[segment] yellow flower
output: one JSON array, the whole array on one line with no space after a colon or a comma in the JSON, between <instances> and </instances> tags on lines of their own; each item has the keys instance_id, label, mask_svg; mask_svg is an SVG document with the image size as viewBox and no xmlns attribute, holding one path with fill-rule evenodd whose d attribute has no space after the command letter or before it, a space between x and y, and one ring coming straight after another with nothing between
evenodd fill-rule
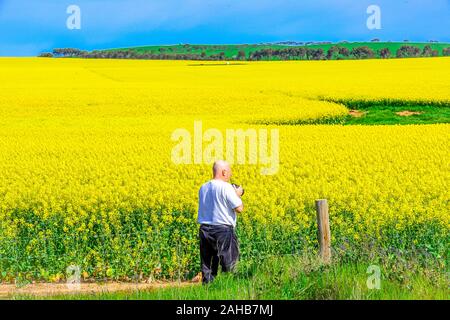
<instances>
[{"instance_id":1,"label":"yellow flower","mask_svg":"<svg viewBox=\"0 0 450 320\"><path fill-rule=\"evenodd\" d=\"M307 230L315 223L314 199L326 197L329 201L332 233L365 240L358 230L366 230L379 238L378 231L391 226L403 231L417 223L438 223L442 231L450 228L449 180L450 124L393 126L288 125L302 123L337 121L349 112L339 101L348 100L423 102L448 104L450 100L450 58L354 61L300 62L251 62L230 67L194 67L184 61L157 61L0 58L0 237L11 239L26 234L37 239L26 248L36 256L46 256L46 242L67 232L67 251L91 252L82 260L112 276L112 262L132 266L148 259L166 255L163 265L156 268L155 273L171 273L180 260L184 266L193 263L196 254L195 221L198 187L210 177L210 164L177 165L171 161L172 133L180 127L192 131L194 121L202 120L203 129L214 128L223 133L228 129L279 129L280 169L274 176L259 175L262 165L234 164L234 178L247 189L244 198L246 210L238 218L241 227L256 237L262 225L269 236L276 226L283 226L293 234ZM138 249L137 243L156 249L151 253ZM171 251L173 244L180 244L182 257ZM309 245L317 240L310 234L304 234ZM138 240L132 235L138 232L147 234ZM60 281L60 276L56 273L51 281ZM115 275L123 272L114 266Z\"/></svg>"}]
</instances>

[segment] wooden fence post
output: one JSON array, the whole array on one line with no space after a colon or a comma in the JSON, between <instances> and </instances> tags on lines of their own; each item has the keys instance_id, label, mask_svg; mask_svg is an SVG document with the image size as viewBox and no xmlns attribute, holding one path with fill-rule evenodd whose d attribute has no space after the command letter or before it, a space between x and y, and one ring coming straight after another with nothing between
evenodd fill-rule
<instances>
[{"instance_id":1,"label":"wooden fence post","mask_svg":"<svg viewBox=\"0 0 450 320\"><path fill-rule=\"evenodd\" d=\"M320 199L315 201L317 215L318 233L318 237L320 248L320 255L323 263L328 264L331 262L331 235L330 228L328 207L328 203L326 199Z\"/></svg>"}]
</instances>

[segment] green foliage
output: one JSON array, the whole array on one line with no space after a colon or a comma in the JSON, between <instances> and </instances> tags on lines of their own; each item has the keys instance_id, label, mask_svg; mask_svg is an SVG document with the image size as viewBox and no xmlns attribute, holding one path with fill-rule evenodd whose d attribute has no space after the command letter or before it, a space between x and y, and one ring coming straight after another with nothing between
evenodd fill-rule
<instances>
[{"instance_id":1,"label":"green foliage","mask_svg":"<svg viewBox=\"0 0 450 320\"><path fill-rule=\"evenodd\" d=\"M174 220L170 225L160 228L163 218L158 216L158 212L144 212L122 213L121 218L121 231L116 230L113 224L109 230L104 230L100 224L95 225L86 232L79 234L76 227L66 232L63 216L52 215L52 221L45 221L29 212L16 211L12 218L24 221L13 237L2 236L0 244L0 259L1 279L8 282L29 280L56 281L64 279L67 266L76 264L92 279L130 280L136 277L159 279L191 279L198 271L198 226L192 218L193 212L187 211L173 213ZM395 221L391 223L387 222L380 235L369 234L364 230L356 230L359 240L347 235L346 230L353 230L358 227L350 214L341 214L348 219L333 229L333 247L342 261L351 262L367 261L375 256L382 260L396 253L420 257L425 264L436 259L447 259L448 252L444 244L450 241L448 230L438 222L429 221L425 224L419 225L412 222L406 229L399 230L394 227ZM246 263L272 255L309 253L317 251L316 228L315 220L311 219L308 225L303 227L290 221L274 225L270 228L254 219L238 225L238 230L242 260Z\"/></svg>"}]
</instances>

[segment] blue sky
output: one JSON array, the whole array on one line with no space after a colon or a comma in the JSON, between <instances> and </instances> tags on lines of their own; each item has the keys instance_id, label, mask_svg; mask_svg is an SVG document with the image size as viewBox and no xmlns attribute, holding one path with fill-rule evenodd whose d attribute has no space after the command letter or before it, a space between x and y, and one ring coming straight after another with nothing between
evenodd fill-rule
<instances>
[{"instance_id":1,"label":"blue sky","mask_svg":"<svg viewBox=\"0 0 450 320\"><path fill-rule=\"evenodd\" d=\"M49 51L56 47L76 47L88 50L104 48L134 46L152 44L201 43L254 43L290 40L299 41L336 41L345 40L352 41L379 38L383 40L401 41L407 39L414 41L438 40L442 42L450 42L450 0L271 0L115 0L0 0L0 56L22 56L35 55L43 51ZM366 8L373 4L381 8L381 30L369 30L366 25L367 16ZM69 16L66 12L67 6L74 4L81 8L81 30L69 30L66 25L66 21Z\"/></svg>"}]
</instances>

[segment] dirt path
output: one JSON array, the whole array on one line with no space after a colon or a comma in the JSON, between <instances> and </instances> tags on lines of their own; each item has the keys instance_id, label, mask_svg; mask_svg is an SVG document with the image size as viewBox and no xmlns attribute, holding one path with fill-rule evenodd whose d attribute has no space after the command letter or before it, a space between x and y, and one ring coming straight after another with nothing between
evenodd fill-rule
<instances>
[{"instance_id":1,"label":"dirt path","mask_svg":"<svg viewBox=\"0 0 450 320\"><path fill-rule=\"evenodd\" d=\"M94 294L143 290L160 289L170 287L183 287L196 285L200 282L195 281L183 282L155 282L148 283L123 283L117 282L95 283L82 283L78 285L69 285L65 283L34 283L19 287L14 284L0 284L0 299L7 299L19 295L42 297L56 295L87 294Z\"/></svg>"}]
</instances>

